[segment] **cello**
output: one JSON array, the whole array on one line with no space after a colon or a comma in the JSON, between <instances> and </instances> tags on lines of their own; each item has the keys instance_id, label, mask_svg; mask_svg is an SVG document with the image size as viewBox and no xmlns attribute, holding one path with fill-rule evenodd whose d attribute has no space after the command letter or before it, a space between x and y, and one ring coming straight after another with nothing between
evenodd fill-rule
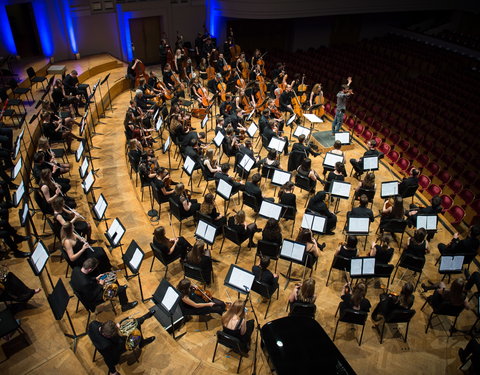
<instances>
[{"instance_id":1,"label":"cello","mask_svg":"<svg viewBox=\"0 0 480 375\"><path fill-rule=\"evenodd\" d=\"M217 85L217 89L219 90L219 96L222 102L226 101L226 88L227 90L226 84L225 84L222 79Z\"/></svg>"},{"instance_id":2,"label":"cello","mask_svg":"<svg viewBox=\"0 0 480 375\"><path fill-rule=\"evenodd\" d=\"M140 79L145 79L145 81L148 81L149 77L147 73L145 71L145 66L142 61L137 59L137 62L135 68L135 87L138 87Z\"/></svg>"},{"instance_id":3,"label":"cello","mask_svg":"<svg viewBox=\"0 0 480 375\"><path fill-rule=\"evenodd\" d=\"M313 105L316 108L312 110L312 113L316 115L321 118L323 117L325 113L324 104L324 98L323 93L321 89L321 84L318 84L318 87L316 84L313 89L315 96L313 103ZM318 89L318 92L314 92L317 91Z\"/></svg>"},{"instance_id":4,"label":"cello","mask_svg":"<svg viewBox=\"0 0 480 375\"><path fill-rule=\"evenodd\" d=\"M304 84L304 82L305 74L302 75L302 80L300 84L297 89L299 94L300 102L300 103L304 104L307 99L306 90L307 92L307 85Z\"/></svg>"}]
</instances>

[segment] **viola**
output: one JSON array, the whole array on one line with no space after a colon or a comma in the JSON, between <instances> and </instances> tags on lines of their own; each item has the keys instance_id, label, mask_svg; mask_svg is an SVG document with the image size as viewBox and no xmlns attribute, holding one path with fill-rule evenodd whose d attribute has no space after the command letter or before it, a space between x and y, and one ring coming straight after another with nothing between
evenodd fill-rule
<instances>
[{"instance_id":1,"label":"viola","mask_svg":"<svg viewBox=\"0 0 480 375\"><path fill-rule=\"evenodd\" d=\"M194 294L201 297L205 302L213 302L213 297L212 292L206 289L202 289L197 286L195 286L194 289Z\"/></svg>"}]
</instances>

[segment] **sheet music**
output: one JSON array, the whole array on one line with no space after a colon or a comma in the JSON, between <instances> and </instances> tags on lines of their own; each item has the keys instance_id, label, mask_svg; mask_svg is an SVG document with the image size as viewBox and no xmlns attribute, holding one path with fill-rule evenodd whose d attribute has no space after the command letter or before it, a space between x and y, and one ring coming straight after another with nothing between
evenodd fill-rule
<instances>
[{"instance_id":1,"label":"sheet music","mask_svg":"<svg viewBox=\"0 0 480 375\"><path fill-rule=\"evenodd\" d=\"M170 136L169 135L163 146L163 153L166 153L168 150L170 146L171 140Z\"/></svg>"},{"instance_id":2,"label":"sheet music","mask_svg":"<svg viewBox=\"0 0 480 375\"><path fill-rule=\"evenodd\" d=\"M348 232L357 233L367 233L369 232L369 228L370 220L367 216L366 218L360 217L349 217L348 228Z\"/></svg>"},{"instance_id":3,"label":"sheet music","mask_svg":"<svg viewBox=\"0 0 480 375\"><path fill-rule=\"evenodd\" d=\"M210 243L213 243L215 239L216 229L215 227L202 220L199 220L196 230L195 235L197 235L203 239Z\"/></svg>"},{"instance_id":4,"label":"sheet music","mask_svg":"<svg viewBox=\"0 0 480 375\"><path fill-rule=\"evenodd\" d=\"M281 213L282 206L273 203L265 200L263 200L260 208L259 215L269 218L274 218L275 220L279 220Z\"/></svg>"},{"instance_id":5,"label":"sheet music","mask_svg":"<svg viewBox=\"0 0 480 375\"><path fill-rule=\"evenodd\" d=\"M23 129L22 131L17 138L15 146L14 159L16 159L20 151L22 136L23 138Z\"/></svg>"},{"instance_id":6,"label":"sheet music","mask_svg":"<svg viewBox=\"0 0 480 375\"><path fill-rule=\"evenodd\" d=\"M328 166L332 168L334 168L336 163L338 162L342 162L343 164L344 158L342 155L335 154L330 152L325 153L325 157L323 163L324 166Z\"/></svg>"},{"instance_id":7,"label":"sheet music","mask_svg":"<svg viewBox=\"0 0 480 375\"><path fill-rule=\"evenodd\" d=\"M24 194L25 190L25 188L23 180L22 180L14 194L14 203L15 207L17 207Z\"/></svg>"},{"instance_id":8,"label":"sheet music","mask_svg":"<svg viewBox=\"0 0 480 375\"><path fill-rule=\"evenodd\" d=\"M89 163L88 158L84 158L84 160L80 168L80 177L83 178L84 178L88 169Z\"/></svg>"},{"instance_id":9,"label":"sheet music","mask_svg":"<svg viewBox=\"0 0 480 375\"><path fill-rule=\"evenodd\" d=\"M248 128L247 131L248 135L252 138L254 137L258 129L258 126L254 123L256 122L252 122Z\"/></svg>"},{"instance_id":10,"label":"sheet music","mask_svg":"<svg viewBox=\"0 0 480 375\"><path fill-rule=\"evenodd\" d=\"M294 121L295 121L297 117L296 114L294 114L287 120L287 124L286 124L287 126L292 124L293 122Z\"/></svg>"},{"instance_id":11,"label":"sheet music","mask_svg":"<svg viewBox=\"0 0 480 375\"><path fill-rule=\"evenodd\" d=\"M94 210L97 216L97 219L102 219L104 214L107 207L107 203L103 195L101 194L99 198L94 207Z\"/></svg>"},{"instance_id":12,"label":"sheet music","mask_svg":"<svg viewBox=\"0 0 480 375\"><path fill-rule=\"evenodd\" d=\"M294 136L298 137L303 134L304 134L307 139L310 134L310 129L307 128L302 126L298 125L293 134Z\"/></svg>"},{"instance_id":13,"label":"sheet music","mask_svg":"<svg viewBox=\"0 0 480 375\"><path fill-rule=\"evenodd\" d=\"M158 116L160 112L160 108L158 108L155 113L153 117L156 121L158 118Z\"/></svg>"},{"instance_id":14,"label":"sheet music","mask_svg":"<svg viewBox=\"0 0 480 375\"><path fill-rule=\"evenodd\" d=\"M190 175L191 175L195 166L195 163L191 157L187 155L185 159L183 167L187 174Z\"/></svg>"},{"instance_id":15,"label":"sheet music","mask_svg":"<svg viewBox=\"0 0 480 375\"><path fill-rule=\"evenodd\" d=\"M245 154L241 160L239 164L246 172L249 172L255 163L255 161L249 156Z\"/></svg>"},{"instance_id":16,"label":"sheet music","mask_svg":"<svg viewBox=\"0 0 480 375\"><path fill-rule=\"evenodd\" d=\"M326 223L326 218L324 217L318 216L314 216L314 219L312 227L311 226L312 231L322 233L324 232Z\"/></svg>"},{"instance_id":17,"label":"sheet music","mask_svg":"<svg viewBox=\"0 0 480 375\"><path fill-rule=\"evenodd\" d=\"M31 259L38 274L43 269L49 257L49 253L48 252L43 245L42 242L38 241L35 248L31 256Z\"/></svg>"},{"instance_id":18,"label":"sheet music","mask_svg":"<svg viewBox=\"0 0 480 375\"><path fill-rule=\"evenodd\" d=\"M21 223L21 225L25 225L27 218L27 216L29 212L29 208L27 203L24 203L22 214Z\"/></svg>"},{"instance_id":19,"label":"sheet music","mask_svg":"<svg viewBox=\"0 0 480 375\"><path fill-rule=\"evenodd\" d=\"M179 297L178 293L172 288L174 287L169 286L161 302L164 308L169 312Z\"/></svg>"},{"instance_id":20,"label":"sheet music","mask_svg":"<svg viewBox=\"0 0 480 375\"><path fill-rule=\"evenodd\" d=\"M363 258L363 265L362 274L367 275L373 275L375 272L375 258Z\"/></svg>"},{"instance_id":21,"label":"sheet music","mask_svg":"<svg viewBox=\"0 0 480 375\"><path fill-rule=\"evenodd\" d=\"M296 260L300 262L302 261L306 246L303 244L296 243L292 241L288 240L284 240L282 246L281 251L281 255L289 259L291 259Z\"/></svg>"},{"instance_id":22,"label":"sheet music","mask_svg":"<svg viewBox=\"0 0 480 375\"><path fill-rule=\"evenodd\" d=\"M213 141L217 147L220 147L225 137L223 133L219 131L218 131L215 136L213 140Z\"/></svg>"},{"instance_id":23,"label":"sheet music","mask_svg":"<svg viewBox=\"0 0 480 375\"><path fill-rule=\"evenodd\" d=\"M82 183L84 190L85 193L88 193L90 190L94 182L94 177L93 172L91 169L90 171L87 175Z\"/></svg>"},{"instance_id":24,"label":"sheet music","mask_svg":"<svg viewBox=\"0 0 480 375\"><path fill-rule=\"evenodd\" d=\"M350 272L351 276L355 276L363 274L362 273L362 266L363 262L361 258L353 258L351 259L350 268Z\"/></svg>"},{"instance_id":25,"label":"sheet music","mask_svg":"<svg viewBox=\"0 0 480 375\"><path fill-rule=\"evenodd\" d=\"M456 256L441 256L440 262L439 271L459 271L461 270L463 266L464 256L462 255L458 255Z\"/></svg>"},{"instance_id":26,"label":"sheet music","mask_svg":"<svg viewBox=\"0 0 480 375\"><path fill-rule=\"evenodd\" d=\"M205 128L206 123L209 121L209 118L207 114L202 121L201 123L201 127L202 129Z\"/></svg>"},{"instance_id":27,"label":"sheet music","mask_svg":"<svg viewBox=\"0 0 480 375\"><path fill-rule=\"evenodd\" d=\"M141 262L143 259L144 255L140 249L138 248L137 248L134 253L134 254L129 263L130 263L131 268L138 271L139 270L139 266Z\"/></svg>"},{"instance_id":28,"label":"sheet music","mask_svg":"<svg viewBox=\"0 0 480 375\"><path fill-rule=\"evenodd\" d=\"M12 180L15 180L19 173L20 173L23 163L21 156L15 165L11 175Z\"/></svg>"},{"instance_id":29,"label":"sheet music","mask_svg":"<svg viewBox=\"0 0 480 375\"><path fill-rule=\"evenodd\" d=\"M302 219L301 227L304 228L308 229L312 229L313 224L314 220L314 215L313 215L306 213L305 213Z\"/></svg>"},{"instance_id":30,"label":"sheet music","mask_svg":"<svg viewBox=\"0 0 480 375\"><path fill-rule=\"evenodd\" d=\"M125 230L118 219L116 218L112 223L107 232L107 233L110 238L113 245L117 245L123 236L125 232Z\"/></svg>"},{"instance_id":31,"label":"sheet music","mask_svg":"<svg viewBox=\"0 0 480 375\"><path fill-rule=\"evenodd\" d=\"M223 198L228 199L230 198L233 186L229 184L229 183L222 179L219 179L218 185L217 188L217 193L223 197Z\"/></svg>"},{"instance_id":32,"label":"sheet music","mask_svg":"<svg viewBox=\"0 0 480 375\"><path fill-rule=\"evenodd\" d=\"M331 194L343 198L348 198L350 194L351 184L334 180L333 180L331 184Z\"/></svg>"},{"instance_id":33,"label":"sheet music","mask_svg":"<svg viewBox=\"0 0 480 375\"><path fill-rule=\"evenodd\" d=\"M283 152L284 146L285 148L285 143L286 143L284 139L276 137L272 137L272 138L269 143L268 148L273 149L274 149L279 152Z\"/></svg>"},{"instance_id":34,"label":"sheet music","mask_svg":"<svg viewBox=\"0 0 480 375\"><path fill-rule=\"evenodd\" d=\"M157 132L160 131L161 128L163 124L163 118L160 116L157 121L156 124L156 130Z\"/></svg>"},{"instance_id":35,"label":"sheet music","mask_svg":"<svg viewBox=\"0 0 480 375\"><path fill-rule=\"evenodd\" d=\"M427 230L436 230L437 228L437 216L435 215L418 215L417 218L416 228L423 228Z\"/></svg>"},{"instance_id":36,"label":"sheet music","mask_svg":"<svg viewBox=\"0 0 480 375\"><path fill-rule=\"evenodd\" d=\"M84 143L83 141L79 143L75 156L76 156L76 161L78 162L80 160L84 150Z\"/></svg>"},{"instance_id":37,"label":"sheet music","mask_svg":"<svg viewBox=\"0 0 480 375\"><path fill-rule=\"evenodd\" d=\"M85 129L86 123L86 116L82 117L82 118L80 122L80 127L79 132L80 136L84 136L83 135Z\"/></svg>"},{"instance_id":38,"label":"sheet music","mask_svg":"<svg viewBox=\"0 0 480 375\"><path fill-rule=\"evenodd\" d=\"M312 123L323 123L323 120L316 115L314 114L304 114L304 117L309 121Z\"/></svg>"},{"instance_id":39,"label":"sheet music","mask_svg":"<svg viewBox=\"0 0 480 375\"><path fill-rule=\"evenodd\" d=\"M378 156L374 156L372 157L364 157L363 160L363 168L365 171L368 170L377 170L378 168Z\"/></svg>"},{"instance_id":40,"label":"sheet music","mask_svg":"<svg viewBox=\"0 0 480 375\"><path fill-rule=\"evenodd\" d=\"M234 286L239 289L243 290L247 292L250 291L252 285L254 280L254 275L250 273L236 267L233 267L228 283ZM247 291L245 287L249 288L248 289Z\"/></svg>"},{"instance_id":41,"label":"sheet music","mask_svg":"<svg viewBox=\"0 0 480 375\"><path fill-rule=\"evenodd\" d=\"M337 132L339 133L335 133L335 141L340 141L342 145L348 145L351 143L350 138L350 133L348 132Z\"/></svg>"},{"instance_id":42,"label":"sheet music","mask_svg":"<svg viewBox=\"0 0 480 375\"><path fill-rule=\"evenodd\" d=\"M398 195L398 188L399 184L398 181L391 181L387 182L382 182L381 187L381 197L383 198L390 197Z\"/></svg>"},{"instance_id":43,"label":"sheet music","mask_svg":"<svg viewBox=\"0 0 480 375\"><path fill-rule=\"evenodd\" d=\"M280 186L284 185L286 182L290 181L291 177L291 173L280 170L275 169L272 178L272 184L274 184Z\"/></svg>"}]
</instances>

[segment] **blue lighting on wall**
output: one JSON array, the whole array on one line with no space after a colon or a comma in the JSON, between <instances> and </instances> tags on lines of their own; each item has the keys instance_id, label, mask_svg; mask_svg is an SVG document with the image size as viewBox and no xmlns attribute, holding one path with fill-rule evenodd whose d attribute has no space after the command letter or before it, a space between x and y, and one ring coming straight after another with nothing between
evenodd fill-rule
<instances>
[{"instance_id":1,"label":"blue lighting on wall","mask_svg":"<svg viewBox=\"0 0 480 375\"><path fill-rule=\"evenodd\" d=\"M130 62L133 58L133 52L131 42L130 28L129 21L132 17L132 12L126 12L122 11L121 5L117 4L117 12L119 31L122 46L123 56Z\"/></svg>"},{"instance_id":2,"label":"blue lighting on wall","mask_svg":"<svg viewBox=\"0 0 480 375\"><path fill-rule=\"evenodd\" d=\"M214 37L218 38L218 35L221 15L221 11L220 4L218 0L210 0L209 3L208 12L209 12L208 16L209 20L209 32L212 37Z\"/></svg>"},{"instance_id":3,"label":"blue lighting on wall","mask_svg":"<svg viewBox=\"0 0 480 375\"><path fill-rule=\"evenodd\" d=\"M17 55L17 51L15 43L8 18L8 16L4 5L0 5L0 39L2 44L9 53L13 55Z\"/></svg>"},{"instance_id":4,"label":"blue lighting on wall","mask_svg":"<svg viewBox=\"0 0 480 375\"><path fill-rule=\"evenodd\" d=\"M71 49L74 54L78 53L77 45L74 31L73 22L69 1L70 0L61 0L63 9L63 13L65 22L65 26L67 31L68 36Z\"/></svg>"},{"instance_id":5,"label":"blue lighting on wall","mask_svg":"<svg viewBox=\"0 0 480 375\"><path fill-rule=\"evenodd\" d=\"M36 0L32 2L39 37L42 48L43 54L48 57L53 56L54 48L51 31L49 24L48 16L47 5L45 0Z\"/></svg>"}]
</instances>

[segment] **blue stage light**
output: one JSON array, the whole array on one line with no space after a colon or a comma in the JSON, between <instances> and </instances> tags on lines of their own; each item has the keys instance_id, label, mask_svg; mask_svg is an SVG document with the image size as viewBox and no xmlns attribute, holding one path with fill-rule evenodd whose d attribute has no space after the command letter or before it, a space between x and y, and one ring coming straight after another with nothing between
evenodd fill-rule
<instances>
[{"instance_id":1,"label":"blue stage light","mask_svg":"<svg viewBox=\"0 0 480 375\"><path fill-rule=\"evenodd\" d=\"M218 0L209 0L209 4L208 8L209 14L209 32L212 37L218 37L217 32L218 34L219 29L220 19L222 13L221 12L220 4Z\"/></svg>"},{"instance_id":2,"label":"blue stage light","mask_svg":"<svg viewBox=\"0 0 480 375\"><path fill-rule=\"evenodd\" d=\"M126 57L127 61L131 61L133 58L133 53L131 41L130 28L129 21L132 17L132 12L126 12L122 11L121 5L117 4L117 13L119 30L121 43L123 52L123 56Z\"/></svg>"},{"instance_id":3,"label":"blue stage light","mask_svg":"<svg viewBox=\"0 0 480 375\"><path fill-rule=\"evenodd\" d=\"M17 51L15 43L8 18L5 6L2 4L0 7L0 37L1 43L8 52L13 55L17 55Z\"/></svg>"},{"instance_id":4,"label":"blue stage light","mask_svg":"<svg viewBox=\"0 0 480 375\"><path fill-rule=\"evenodd\" d=\"M75 34L73 24L72 16L70 7L69 0L62 0L63 13L66 27L69 39L71 49L74 54L77 54L78 52Z\"/></svg>"},{"instance_id":5,"label":"blue stage light","mask_svg":"<svg viewBox=\"0 0 480 375\"><path fill-rule=\"evenodd\" d=\"M36 0L32 2L32 4L34 13L39 37L42 48L43 54L47 57L53 56L54 48L51 31L49 24L48 14L47 9L47 5L45 0Z\"/></svg>"}]
</instances>

